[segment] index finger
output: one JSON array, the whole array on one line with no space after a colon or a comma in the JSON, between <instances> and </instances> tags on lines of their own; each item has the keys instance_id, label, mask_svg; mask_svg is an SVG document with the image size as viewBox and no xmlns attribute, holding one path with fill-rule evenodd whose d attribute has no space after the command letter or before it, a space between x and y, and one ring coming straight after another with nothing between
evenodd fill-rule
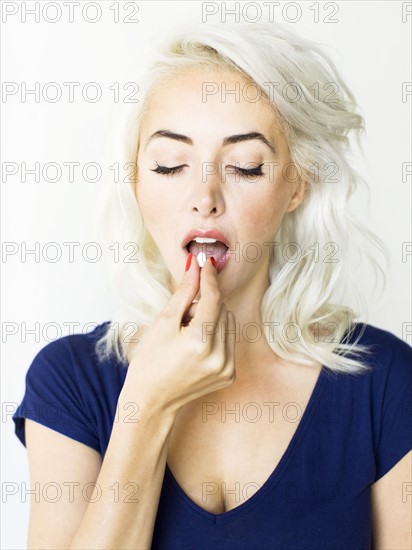
<instances>
[{"instance_id":1,"label":"index finger","mask_svg":"<svg viewBox=\"0 0 412 550\"><path fill-rule=\"evenodd\" d=\"M200 276L200 298L197 305L195 314L190 325L196 328L201 328L202 324L205 322L217 323L220 315L222 300L221 292L219 286L217 272L215 268L208 257L206 262L201 269Z\"/></svg>"}]
</instances>

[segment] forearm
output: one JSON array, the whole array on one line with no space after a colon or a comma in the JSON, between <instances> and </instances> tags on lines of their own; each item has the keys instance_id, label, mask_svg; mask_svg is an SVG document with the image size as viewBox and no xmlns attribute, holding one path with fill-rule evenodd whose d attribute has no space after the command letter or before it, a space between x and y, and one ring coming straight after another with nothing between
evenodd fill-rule
<instances>
[{"instance_id":1,"label":"forearm","mask_svg":"<svg viewBox=\"0 0 412 550\"><path fill-rule=\"evenodd\" d=\"M121 393L118 403L119 411L130 410L122 407L128 403L136 403L140 406L137 414L138 422L127 422L126 418L114 423L109 443L96 484L101 490L101 498L94 503L89 503L79 528L71 544L69 549L132 549L137 550L150 549L167 456L167 445L175 417L173 413L156 408L152 402L145 399L138 403L134 392L134 398L129 398L130 393ZM118 488L117 499L113 487Z\"/></svg>"}]
</instances>

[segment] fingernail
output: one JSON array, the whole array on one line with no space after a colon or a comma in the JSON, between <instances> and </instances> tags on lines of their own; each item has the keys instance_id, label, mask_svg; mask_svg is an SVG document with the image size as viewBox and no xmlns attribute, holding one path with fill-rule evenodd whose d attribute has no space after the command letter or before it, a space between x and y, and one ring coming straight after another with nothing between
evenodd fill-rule
<instances>
[{"instance_id":1,"label":"fingernail","mask_svg":"<svg viewBox=\"0 0 412 550\"><path fill-rule=\"evenodd\" d=\"M216 268L216 261L212 255L210 258L210 260L211 262L214 267Z\"/></svg>"},{"instance_id":2,"label":"fingernail","mask_svg":"<svg viewBox=\"0 0 412 550\"><path fill-rule=\"evenodd\" d=\"M186 273L189 269L191 264L192 258L193 257L192 253L189 253L189 254L186 261L185 271Z\"/></svg>"}]
</instances>

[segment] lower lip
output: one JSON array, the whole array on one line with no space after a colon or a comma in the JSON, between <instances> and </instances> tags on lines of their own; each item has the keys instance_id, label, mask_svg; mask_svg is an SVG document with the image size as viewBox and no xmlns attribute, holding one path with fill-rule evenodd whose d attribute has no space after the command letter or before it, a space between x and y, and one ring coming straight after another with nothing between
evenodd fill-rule
<instances>
[{"instance_id":1,"label":"lower lip","mask_svg":"<svg viewBox=\"0 0 412 550\"><path fill-rule=\"evenodd\" d=\"M229 250L229 247L223 256L222 256L220 260L216 261L216 267L217 273L219 273L225 268L230 258ZM184 248L185 253L187 258L189 254L188 249Z\"/></svg>"}]
</instances>

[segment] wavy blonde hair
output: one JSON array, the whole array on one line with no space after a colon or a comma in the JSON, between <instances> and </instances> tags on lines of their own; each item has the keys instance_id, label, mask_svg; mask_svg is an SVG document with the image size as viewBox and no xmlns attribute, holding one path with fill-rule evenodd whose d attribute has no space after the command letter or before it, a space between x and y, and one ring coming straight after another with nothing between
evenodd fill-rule
<instances>
[{"instance_id":1,"label":"wavy blonde hair","mask_svg":"<svg viewBox=\"0 0 412 550\"><path fill-rule=\"evenodd\" d=\"M334 372L361 373L370 370L361 357L372 353L368 346L358 344L367 324L355 322L361 311L366 311L362 290L357 288L356 270L363 259L372 266L375 282L381 274L385 288L385 272L373 252L380 252L388 262L389 252L383 242L350 213L348 201L359 185L368 186L350 163L351 149L348 134L352 131L359 145L364 122L354 97L328 55L316 44L276 24L261 23L183 25L166 38L151 66L144 72L139 84L144 99L119 123L120 135L114 134L114 149L120 166L135 167L139 145L139 128L153 92L179 72L201 67L238 73L261 90L263 98L272 104L288 141L291 159L308 186L304 200L298 208L286 214L274 239L280 246L275 246L269 269L270 284L263 297L261 308L265 336L273 351L283 359L307 365L319 363ZM96 343L95 350L101 362L113 356L127 366L126 355L130 345L136 341L136 328L149 326L171 299L170 274L153 240L145 227L135 194L139 170L134 170L130 177L107 183L96 212L95 231L109 246L113 243L138 243L141 251L138 263L117 261L108 265L110 285L116 296L117 308L104 334ZM326 250L338 247L341 257L327 261L317 256L316 245ZM293 261L282 253L291 242L299 246L302 254ZM319 327L335 329L330 337L320 337ZM355 298L357 311L346 304L348 291ZM356 324L362 328L352 343L348 340ZM296 338L285 337L286 326L297 330ZM331 178L331 169L339 178Z\"/></svg>"}]
</instances>

